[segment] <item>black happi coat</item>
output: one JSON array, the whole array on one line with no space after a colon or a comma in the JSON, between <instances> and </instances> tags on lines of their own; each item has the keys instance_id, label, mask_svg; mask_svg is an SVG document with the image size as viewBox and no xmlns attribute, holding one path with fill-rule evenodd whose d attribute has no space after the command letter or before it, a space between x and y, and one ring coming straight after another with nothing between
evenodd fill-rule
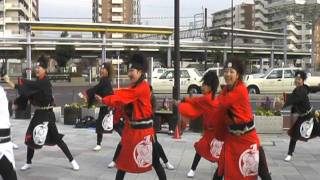
<instances>
[{"instance_id":1,"label":"black happi coat","mask_svg":"<svg viewBox=\"0 0 320 180\"><path fill-rule=\"evenodd\" d=\"M319 123L317 121L314 117L314 110L310 111L312 107L309 100L308 95L310 91L308 86L304 85L302 86L297 87L293 90L292 94L288 95L286 102L285 101L284 107L291 106L291 113L295 113L299 114L299 116L297 120L287 133L292 137L292 138L306 141L319 135L320 129ZM309 119L314 118L314 126L312 132L311 137L307 139L301 136L300 129L302 123L307 120L311 120Z\"/></svg>"},{"instance_id":2,"label":"black happi coat","mask_svg":"<svg viewBox=\"0 0 320 180\"><path fill-rule=\"evenodd\" d=\"M101 77L101 78L98 84L95 86L91 88L86 91L86 94L88 98L88 108L90 108L93 104L95 101L95 94L96 94L102 97L108 96L113 94L113 90L110 79L106 77ZM102 126L102 123L103 119L108 112L109 114L109 110L108 107L104 106L101 106L100 109L98 118L96 122L96 133L98 133L100 134L104 132L104 130Z\"/></svg>"},{"instance_id":3,"label":"black happi coat","mask_svg":"<svg viewBox=\"0 0 320 180\"><path fill-rule=\"evenodd\" d=\"M25 108L28 101L35 107L46 107L53 106L54 102L53 103L52 90L52 86L48 78L44 77L43 79L38 79L38 77L35 81L27 80L23 80L14 86L18 90L19 96L15 101L19 109ZM48 131L45 142L45 145L54 145L62 139L63 135L58 132L55 122L56 121L54 113L52 109L48 109L44 110L40 109L36 109L28 127L26 134L25 141L26 145L32 148L38 149L43 147L34 143L33 138L33 131L36 126L44 122L48 122Z\"/></svg>"}]
</instances>

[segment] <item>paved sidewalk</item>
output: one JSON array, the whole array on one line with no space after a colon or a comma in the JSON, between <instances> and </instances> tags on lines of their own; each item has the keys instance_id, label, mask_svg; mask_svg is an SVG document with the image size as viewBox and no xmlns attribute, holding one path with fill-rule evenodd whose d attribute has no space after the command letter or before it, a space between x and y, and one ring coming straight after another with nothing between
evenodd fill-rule
<instances>
[{"instance_id":1,"label":"paved sidewalk","mask_svg":"<svg viewBox=\"0 0 320 180\"><path fill-rule=\"evenodd\" d=\"M32 169L24 172L17 170L18 176L18 180L114 180L117 169L108 169L107 165L111 160L116 146L120 139L117 133L104 135L102 144L103 149L97 153L91 150L95 146L96 140L95 130L91 129L78 129L58 123L58 130L65 135L64 139L80 166L80 171L73 171L67 159L62 152L57 146L53 147L46 146L42 149L35 152ZM285 135L260 135L265 148L269 164L272 174L273 180L318 180L320 176L320 138L317 138L307 143L298 142L295 155L293 161L289 163L283 161L288 148L289 138ZM186 132L183 135L181 140L175 140L165 134L159 134L158 138L168 156L169 161L177 168L172 171L166 170L168 180L178 180L187 179L186 174L190 167L195 153L193 146L194 142L199 139L200 134L196 133ZM12 119L12 125L13 139L15 143L19 145L19 149L15 150L16 166L18 170L25 162L26 158L26 147L23 143L24 135L30 120L16 120ZM217 166L202 159L198 166L194 180L210 180L216 167ZM147 180L158 179L154 170L147 173L138 175L134 174L127 174L125 179L129 180Z\"/></svg>"}]
</instances>

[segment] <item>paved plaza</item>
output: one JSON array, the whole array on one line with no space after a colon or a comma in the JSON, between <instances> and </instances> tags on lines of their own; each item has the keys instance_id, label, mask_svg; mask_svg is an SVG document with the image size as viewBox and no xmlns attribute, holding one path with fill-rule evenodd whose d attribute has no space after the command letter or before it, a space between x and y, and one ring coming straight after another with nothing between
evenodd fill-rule
<instances>
[{"instance_id":1,"label":"paved plaza","mask_svg":"<svg viewBox=\"0 0 320 180\"><path fill-rule=\"evenodd\" d=\"M96 140L96 135L94 129L76 129L69 125L57 124L59 131L65 135L64 139L80 166L80 171L73 171L67 159L62 152L57 146L51 147L47 146L42 149L35 152L32 169L24 172L17 170L19 180L111 180L115 179L116 169L108 169L107 165L111 160L116 146L120 139L117 133L109 134L105 135L102 143L103 149L97 153L91 150L95 146ZM268 159L268 161L272 174L273 180L320 180L320 138L314 139L307 143L298 142L295 155L293 161L289 163L283 160L286 154L289 141L287 134L281 135L262 135L260 136L264 145ZM168 180L176 180L189 179L185 176L191 165L195 152L192 144L201 137L199 133L185 132L180 140L175 140L165 134L159 134L158 139L163 146L169 160L176 168L176 170L166 170ZM11 119L14 142L19 145L19 149L15 150L16 166L18 169L25 163L26 157L26 147L24 144L24 135L30 120L21 120ZM210 180L216 167L217 166L202 159L198 166L194 180ZM124 179L131 180L147 180L158 179L154 170L147 173L138 175L134 174L128 174Z\"/></svg>"}]
</instances>

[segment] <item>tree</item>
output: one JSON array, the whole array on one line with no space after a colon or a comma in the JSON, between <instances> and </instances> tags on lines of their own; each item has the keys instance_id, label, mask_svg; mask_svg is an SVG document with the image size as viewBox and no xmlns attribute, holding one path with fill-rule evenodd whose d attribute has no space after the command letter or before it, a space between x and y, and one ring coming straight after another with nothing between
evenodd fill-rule
<instances>
[{"instance_id":1,"label":"tree","mask_svg":"<svg viewBox=\"0 0 320 180\"><path fill-rule=\"evenodd\" d=\"M66 67L68 61L73 57L74 57L75 53L75 47L72 45L56 45L55 54L55 58L59 67ZM68 32L65 31L61 33L61 37L68 37Z\"/></svg>"}]
</instances>

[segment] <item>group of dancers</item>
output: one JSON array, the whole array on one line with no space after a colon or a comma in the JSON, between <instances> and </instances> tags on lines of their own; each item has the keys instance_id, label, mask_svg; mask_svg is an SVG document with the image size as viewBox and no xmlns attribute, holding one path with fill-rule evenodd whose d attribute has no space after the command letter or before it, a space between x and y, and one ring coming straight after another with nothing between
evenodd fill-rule
<instances>
[{"instance_id":1,"label":"group of dancers","mask_svg":"<svg viewBox=\"0 0 320 180\"><path fill-rule=\"evenodd\" d=\"M242 79L246 69L241 60L236 57L230 57L224 65L224 77L226 84L218 95L219 79L214 71L207 72L202 79L202 96L186 97L179 101L173 101L178 108L182 120L192 120L202 116L204 132L200 140L194 144L196 151L192 165L187 177L194 177L198 163L203 158L218 165L212 179L217 180L223 179L228 180L254 180L259 176L262 180L270 180L271 176L268 167L265 153L256 131L248 91ZM100 110L96 125L97 143L93 150L98 152L102 148L101 144L104 132L109 131L106 127L106 121L112 117L113 128L122 137L118 144L112 160L108 166L110 168L117 167L116 180L123 180L126 173L144 173L154 168L159 179L166 180L167 178L164 168L160 162L160 157L168 170L173 170L174 166L170 163L157 137L153 122L156 105L151 85L146 81L146 73L148 69L147 59L141 53L136 53L129 60L128 76L130 80L130 87L113 90L111 81L113 73L112 64L102 63L100 70L100 80L97 85L85 91L83 97L89 108L96 100L100 105ZM32 168L32 159L36 149L40 149L45 145L57 145L64 152L70 163L72 169L78 171L80 167L73 157L57 128L53 111L54 102L52 94L52 86L47 76L48 57L42 55L37 62L35 70L37 76L36 80L22 80L14 84L6 74L2 79L12 88L18 91L19 96L14 103L16 109L25 109L29 101L36 109L26 132L25 141L27 148L27 161L20 169L24 171ZM290 106L292 107L292 113L298 114L298 119L289 131L290 141L288 155L284 160L291 161L297 140L306 141L320 135L319 117L315 117L315 111L310 104L308 97L309 89L304 83L307 77L305 72L297 71L295 75L295 83L296 87L283 104L278 104L276 108L280 109ZM0 86L0 103L1 107L0 132L0 174L4 180L16 180L15 164L12 147L8 107L8 101L4 90Z\"/></svg>"}]
</instances>

